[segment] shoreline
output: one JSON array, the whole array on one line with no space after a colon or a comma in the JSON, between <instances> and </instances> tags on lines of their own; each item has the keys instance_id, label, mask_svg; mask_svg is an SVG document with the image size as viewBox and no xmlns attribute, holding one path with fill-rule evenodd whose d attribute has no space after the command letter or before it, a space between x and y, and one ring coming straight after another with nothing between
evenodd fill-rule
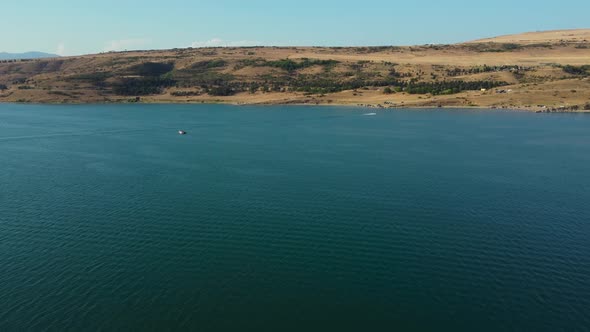
<instances>
[{"instance_id":1,"label":"shoreline","mask_svg":"<svg viewBox=\"0 0 590 332\"><path fill-rule=\"evenodd\" d=\"M119 95L97 95L95 90L79 90L78 94L70 93L69 97L62 96L47 90L14 90L6 94L0 94L0 103L61 105L106 104L221 104L241 106L284 105L356 107L374 110L403 109L451 109L514 110L538 113L588 113L590 102L585 93L586 88L577 90L568 88L569 95L547 94L545 88L534 90L529 86L516 84L501 90L485 91L466 91L454 94L441 95L425 94L414 94L403 92L388 94L384 93L381 88L368 88L356 91L350 90L327 94L309 94L298 92L238 93L228 96L213 96L206 94L182 97L174 96L175 89L159 94L132 97ZM590 80L573 81L569 80L572 84L590 84Z\"/></svg>"},{"instance_id":2,"label":"shoreline","mask_svg":"<svg viewBox=\"0 0 590 332\"><path fill-rule=\"evenodd\" d=\"M590 114L590 110L554 110L538 108L514 107L471 106L451 105L436 106L432 105L421 106L415 105L399 106L379 107L378 104L363 104L337 103L270 103L266 102L258 103L249 103L226 101L215 101L211 102L197 101L170 101L126 102L122 101L104 102L22 102L0 101L0 105L28 105L51 106L72 106L95 105L205 105L252 106L264 107L269 106L325 107L333 107L354 108L385 111L408 110L458 110L504 111L507 112L523 112L539 114Z\"/></svg>"}]
</instances>

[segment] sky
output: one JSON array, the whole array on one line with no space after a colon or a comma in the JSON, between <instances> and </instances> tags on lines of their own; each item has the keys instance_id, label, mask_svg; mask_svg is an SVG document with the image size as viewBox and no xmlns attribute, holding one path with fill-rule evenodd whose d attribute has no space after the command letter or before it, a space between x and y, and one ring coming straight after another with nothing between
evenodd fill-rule
<instances>
[{"instance_id":1,"label":"sky","mask_svg":"<svg viewBox=\"0 0 590 332\"><path fill-rule=\"evenodd\" d=\"M527 0L510 1L438 0L406 1L380 0L357 1L339 0L299 0L293 1L261 0L86 0L38 0L16 1L2 0L0 7L0 52L42 51L64 55L76 55L109 51L216 46L349 46L416 45L432 43L451 43L520 32L562 29L589 28L590 0L537 1Z\"/></svg>"}]
</instances>

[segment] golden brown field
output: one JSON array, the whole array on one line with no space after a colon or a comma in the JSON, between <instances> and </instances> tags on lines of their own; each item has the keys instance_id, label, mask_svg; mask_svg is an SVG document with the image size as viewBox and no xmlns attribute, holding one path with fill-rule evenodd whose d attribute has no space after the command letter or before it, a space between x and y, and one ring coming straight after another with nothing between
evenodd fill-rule
<instances>
[{"instance_id":1,"label":"golden brown field","mask_svg":"<svg viewBox=\"0 0 590 332\"><path fill-rule=\"evenodd\" d=\"M111 53L28 61L0 62L0 102L71 103L106 103L111 102L277 104L327 104L360 105L371 107L465 107L510 108L538 110L580 111L590 107L590 29L541 32L499 37L452 45L426 45L406 47L267 47L183 49Z\"/></svg>"}]
</instances>

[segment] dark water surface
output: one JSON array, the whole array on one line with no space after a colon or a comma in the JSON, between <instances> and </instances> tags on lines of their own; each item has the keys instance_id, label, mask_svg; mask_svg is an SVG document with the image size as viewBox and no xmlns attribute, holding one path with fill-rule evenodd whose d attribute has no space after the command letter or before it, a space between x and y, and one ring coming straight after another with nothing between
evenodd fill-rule
<instances>
[{"instance_id":1,"label":"dark water surface","mask_svg":"<svg viewBox=\"0 0 590 332\"><path fill-rule=\"evenodd\" d=\"M0 104L0 330L163 330L224 331L234 330L483 331L588 331L590 327L590 116L566 114L545 115L511 112L444 110L379 112L376 116L362 116L369 110L331 107L254 107L163 105L42 106ZM188 136L177 135L178 128L188 131Z\"/></svg>"}]
</instances>

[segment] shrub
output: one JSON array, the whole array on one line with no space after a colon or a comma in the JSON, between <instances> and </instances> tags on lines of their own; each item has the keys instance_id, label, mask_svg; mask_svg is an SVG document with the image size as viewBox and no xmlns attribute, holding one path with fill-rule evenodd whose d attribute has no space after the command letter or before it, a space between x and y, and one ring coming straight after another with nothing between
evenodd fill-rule
<instances>
[{"instance_id":1,"label":"shrub","mask_svg":"<svg viewBox=\"0 0 590 332\"><path fill-rule=\"evenodd\" d=\"M224 85L234 80L235 78L233 75L212 71L195 72L180 70L175 73L174 77L181 82L181 86L185 87L204 86L217 86Z\"/></svg>"},{"instance_id":2,"label":"shrub","mask_svg":"<svg viewBox=\"0 0 590 332\"><path fill-rule=\"evenodd\" d=\"M84 82L89 83L95 86L100 89L101 89L107 86L105 80L113 76L111 73L103 72L94 72L96 73L91 73L75 75L66 78L67 81L77 82Z\"/></svg>"},{"instance_id":3,"label":"shrub","mask_svg":"<svg viewBox=\"0 0 590 332\"><path fill-rule=\"evenodd\" d=\"M115 94L127 96L138 96L145 95L158 94L162 92L165 87L169 87L175 84L175 81L169 79L165 79L154 77L148 78L129 78L121 80L120 82L113 85L113 91Z\"/></svg>"},{"instance_id":4,"label":"shrub","mask_svg":"<svg viewBox=\"0 0 590 332\"><path fill-rule=\"evenodd\" d=\"M235 90L230 87L231 86L224 85L223 86L219 86L209 89L208 94L212 96L230 96L234 94L235 94Z\"/></svg>"},{"instance_id":5,"label":"shrub","mask_svg":"<svg viewBox=\"0 0 590 332\"><path fill-rule=\"evenodd\" d=\"M50 91L47 93L51 95L55 95L62 96L71 97L75 98L76 97L71 94L67 93L63 91Z\"/></svg>"},{"instance_id":6,"label":"shrub","mask_svg":"<svg viewBox=\"0 0 590 332\"><path fill-rule=\"evenodd\" d=\"M564 72L573 75L589 75L590 73L590 65L578 66L567 65L561 67Z\"/></svg>"},{"instance_id":7,"label":"shrub","mask_svg":"<svg viewBox=\"0 0 590 332\"><path fill-rule=\"evenodd\" d=\"M190 96L196 96L200 95L200 93L195 91L175 91L170 94L173 96L179 97Z\"/></svg>"},{"instance_id":8,"label":"shrub","mask_svg":"<svg viewBox=\"0 0 590 332\"><path fill-rule=\"evenodd\" d=\"M254 82L252 82L249 87L248 90L251 94L253 94L257 92L260 88L260 85L258 83Z\"/></svg>"},{"instance_id":9,"label":"shrub","mask_svg":"<svg viewBox=\"0 0 590 332\"><path fill-rule=\"evenodd\" d=\"M505 82L491 81L440 81L442 82L424 83L410 83L405 86L406 93L415 94L423 94L430 93L434 95L449 94L459 93L460 92L470 90L479 90L483 88L488 89L509 84Z\"/></svg>"},{"instance_id":10,"label":"shrub","mask_svg":"<svg viewBox=\"0 0 590 332\"><path fill-rule=\"evenodd\" d=\"M512 43L506 43L502 45L502 48L507 51L520 49L521 47L520 45Z\"/></svg>"},{"instance_id":11,"label":"shrub","mask_svg":"<svg viewBox=\"0 0 590 332\"><path fill-rule=\"evenodd\" d=\"M304 58L301 62L297 62L293 60L289 59L285 59L281 60L264 62L262 65L264 66L268 66L283 69L290 72L300 69L306 68L317 65L327 67L325 68L330 68L339 63L338 61L334 60L321 60Z\"/></svg>"},{"instance_id":12,"label":"shrub","mask_svg":"<svg viewBox=\"0 0 590 332\"><path fill-rule=\"evenodd\" d=\"M132 66L128 69L128 73L132 75L147 76L159 76L168 73L174 69L174 64L172 63L148 62Z\"/></svg>"},{"instance_id":13,"label":"shrub","mask_svg":"<svg viewBox=\"0 0 590 332\"><path fill-rule=\"evenodd\" d=\"M202 71L209 69L224 67L227 65L227 61L220 59L216 59L218 60L209 60L197 62L192 65L191 64L191 69L195 70Z\"/></svg>"},{"instance_id":14,"label":"shrub","mask_svg":"<svg viewBox=\"0 0 590 332\"><path fill-rule=\"evenodd\" d=\"M103 72L93 72L95 73L90 73L74 75L67 78L67 80L74 81L84 81L88 82L95 83L101 82L108 78L109 78L113 75L111 73Z\"/></svg>"}]
</instances>

